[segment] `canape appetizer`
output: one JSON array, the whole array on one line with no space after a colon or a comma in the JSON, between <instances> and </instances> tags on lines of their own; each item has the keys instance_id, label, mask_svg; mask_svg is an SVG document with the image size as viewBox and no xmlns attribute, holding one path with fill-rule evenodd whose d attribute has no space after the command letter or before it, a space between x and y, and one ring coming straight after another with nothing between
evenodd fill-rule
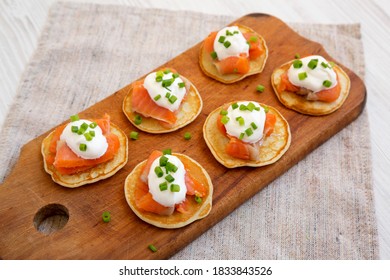
<instances>
[{"instance_id":1,"label":"canape appetizer","mask_svg":"<svg viewBox=\"0 0 390 280\"><path fill-rule=\"evenodd\" d=\"M212 204L213 185L209 176L205 169L198 163L189 157L182 154L172 153L169 149L162 152L156 150L152 152L148 159L138 164L128 176L125 181L125 197L130 207L139 218L148 223L161 228L180 228L207 216L211 210Z\"/></svg>"},{"instance_id":2,"label":"canape appetizer","mask_svg":"<svg viewBox=\"0 0 390 280\"><path fill-rule=\"evenodd\" d=\"M290 61L275 69L271 77L271 81L275 92L280 102L289 108L304 114L313 115L325 115L331 113L340 108L348 96L350 88L350 80L347 74L337 65L328 61L320 55L313 55Z\"/></svg>"},{"instance_id":3,"label":"canape appetizer","mask_svg":"<svg viewBox=\"0 0 390 280\"><path fill-rule=\"evenodd\" d=\"M125 96L123 104L123 111L132 124L141 130L151 133L165 133L174 131L191 123L198 116L202 109L203 104L199 93L193 84L187 79L173 69L167 68L148 74L144 79L134 82L131 87L128 94Z\"/></svg>"},{"instance_id":4,"label":"canape appetizer","mask_svg":"<svg viewBox=\"0 0 390 280\"><path fill-rule=\"evenodd\" d=\"M226 84L238 81L248 76L262 72L268 56L268 51L264 38L248 27L240 25L235 25L224 28L217 32L217 31L210 33L201 46L199 59L200 67L206 75L216 80Z\"/></svg>"},{"instance_id":5,"label":"canape appetizer","mask_svg":"<svg viewBox=\"0 0 390 280\"><path fill-rule=\"evenodd\" d=\"M252 101L236 101L224 105L216 109L210 113L205 122L203 129L203 133L206 143L217 161L226 167L233 168L243 166L248 166L257 167L271 164L277 161L288 150L291 140L291 135L289 126L286 120L275 108Z\"/></svg>"},{"instance_id":6,"label":"canape appetizer","mask_svg":"<svg viewBox=\"0 0 390 280\"><path fill-rule=\"evenodd\" d=\"M98 181L112 176L126 164L128 159L128 141L124 132L111 122L109 115L105 114L103 118L91 120L87 119L81 119L76 115L72 116L70 121L66 124L59 126L46 137L44 139L41 146L41 152L43 156L44 168L47 173L51 175L53 181L65 187L73 188Z\"/></svg>"}]
</instances>

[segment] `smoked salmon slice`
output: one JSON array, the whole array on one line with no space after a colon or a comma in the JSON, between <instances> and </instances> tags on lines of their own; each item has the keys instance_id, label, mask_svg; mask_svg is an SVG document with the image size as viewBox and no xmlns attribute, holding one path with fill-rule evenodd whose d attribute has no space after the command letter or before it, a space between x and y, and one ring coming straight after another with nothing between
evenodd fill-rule
<instances>
[{"instance_id":1,"label":"smoked salmon slice","mask_svg":"<svg viewBox=\"0 0 390 280\"><path fill-rule=\"evenodd\" d=\"M151 117L158 120L165 122L169 124L174 124L177 119L175 113L165 108L158 106L150 97L147 91L144 87L142 82L136 82L133 87L132 100L132 109L145 117Z\"/></svg>"},{"instance_id":2,"label":"smoked salmon slice","mask_svg":"<svg viewBox=\"0 0 390 280\"><path fill-rule=\"evenodd\" d=\"M250 66L249 61L245 54L240 54L240 56L234 56L228 57L222 60L218 61L214 63L216 66L220 74L229 74L233 73L244 74L250 71Z\"/></svg>"},{"instance_id":3,"label":"smoked salmon slice","mask_svg":"<svg viewBox=\"0 0 390 280\"><path fill-rule=\"evenodd\" d=\"M249 44L250 48L249 49L249 58L251 59L255 59L259 57L263 54L264 51L262 49L260 45L260 40L256 34L252 32L246 32L248 33L244 33L243 35Z\"/></svg>"}]
</instances>

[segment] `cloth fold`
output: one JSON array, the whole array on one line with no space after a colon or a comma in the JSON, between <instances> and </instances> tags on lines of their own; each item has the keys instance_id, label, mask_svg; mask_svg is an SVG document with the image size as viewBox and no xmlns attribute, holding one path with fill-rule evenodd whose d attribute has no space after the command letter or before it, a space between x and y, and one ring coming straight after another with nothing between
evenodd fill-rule
<instances>
[{"instance_id":1,"label":"cloth fold","mask_svg":"<svg viewBox=\"0 0 390 280\"><path fill-rule=\"evenodd\" d=\"M228 16L218 16L189 12L178 12L155 9L143 9L134 7L68 3L56 3L52 7L35 52L22 77L16 98L6 119L0 137L0 179L4 180L16 161L23 145L66 119L75 112L83 110L184 51L205 38L211 30L216 30L236 19ZM363 111L359 118L309 155L295 166L216 225L175 255L173 259L379 259L376 222L374 212L369 132L367 112ZM364 63L363 54L359 25L289 24L301 35L323 44L331 56L363 77L364 73ZM168 36L171 34L189 34L192 36Z\"/></svg>"}]
</instances>

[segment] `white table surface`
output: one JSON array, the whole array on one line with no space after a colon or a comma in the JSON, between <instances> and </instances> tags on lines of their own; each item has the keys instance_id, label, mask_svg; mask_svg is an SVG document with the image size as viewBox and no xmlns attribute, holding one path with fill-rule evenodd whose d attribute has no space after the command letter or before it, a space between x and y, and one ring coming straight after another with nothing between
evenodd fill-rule
<instances>
[{"instance_id":1,"label":"white table surface","mask_svg":"<svg viewBox=\"0 0 390 280\"><path fill-rule=\"evenodd\" d=\"M389 147L390 139L390 80L387 68L390 63L390 53L388 49L390 45L390 0L279 0L143 0L83 0L89 2L105 4L119 4L150 8L159 8L175 10L186 10L223 15L229 15L237 18L249 13L258 12L266 13L276 16L286 22L323 23L360 23L365 54L366 72L365 81L368 93L367 108L371 132L370 136L372 147L374 197L378 228L381 259L390 259L390 151ZM0 128L3 123L17 89L21 75L36 47L38 38L46 19L49 8L56 0L0 0ZM78 0L61 0L76 2Z\"/></svg>"}]
</instances>

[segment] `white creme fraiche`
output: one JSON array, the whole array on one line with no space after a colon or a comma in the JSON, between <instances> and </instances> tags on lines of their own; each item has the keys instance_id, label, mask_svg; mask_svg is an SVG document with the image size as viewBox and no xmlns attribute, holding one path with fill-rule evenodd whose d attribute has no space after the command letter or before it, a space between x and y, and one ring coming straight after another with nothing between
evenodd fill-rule
<instances>
[{"instance_id":1,"label":"white creme fraiche","mask_svg":"<svg viewBox=\"0 0 390 280\"><path fill-rule=\"evenodd\" d=\"M106 137L103 134L101 128L97 125L93 128L90 127L91 121L82 119L68 123L60 136L60 140L65 141L69 148L76 154L80 157L86 159L95 159L101 157L107 151L108 145ZM72 131L72 126L76 126L79 128L85 122L88 126L84 133L89 133L90 131L94 131L95 135L89 142L86 138L83 133L80 135ZM86 150L81 152L80 148L80 144L86 145Z\"/></svg>"},{"instance_id":2,"label":"white creme fraiche","mask_svg":"<svg viewBox=\"0 0 390 280\"><path fill-rule=\"evenodd\" d=\"M334 70L327 60L321 56L314 55L312 56L308 56L301 59L302 65L300 68L295 68L293 64L289 68L287 73L289 81L294 85L308 89L314 92L318 92L323 90L332 88L337 85L337 76ZM311 69L309 66L310 60L318 60L315 68ZM300 73L306 73L307 77L303 79L299 77ZM324 81L330 81L331 85L327 88L324 84Z\"/></svg>"},{"instance_id":3,"label":"white creme fraiche","mask_svg":"<svg viewBox=\"0 0 390 280\"><path fill-rule=\"evenodd\" d=\"M162 77L162 81L156 81L157 71L152 73L148 74L144 80L144 84L143 85L147 91L152 100L159 106L167 109L172 112L176 111L179 107L186 93L186 87L184 86L180 87L179 85L185 82L179 77L174 78L173 83L169 86L163 87L163 80L168 80L173 79L173 72L168 73L164 73ZM176 96L176 101L172 102L171 96ZM167 97L167 92L169 94Z\"/></svg>"},{"instance_id":4,"label":"white creme fraiche","mask_svg":"<svg viewBox=\"0 0 390 280\"><path fill-rule=\"evenodd\" d=\"M214 41L214 50L217 54L218 60L222 60L228 57L234 56L238 56L243 53L249 56L249 46L245 38L242 33L237 26L233 26L229 27L225 27L218 32Z\"/></svg>"},{"instance_id":5,"label":"white creme fraiche","mask_svg":"<svg viewBox=\"0 0 390 280\"><path fill-rule=\"evenodd\" d=\"M158 177L155 171L156 167L160 166L160 157L154 160L150 168L148 176L148 181L149 191L152 195L153 199L160 204L166 207L172 207L176 204L180 203L185 200L187 190L185 182L185 176L186 172L183 164L178 157L171 155L165 155L170 163L174 164L177 168L176 172L170 172L167 174L165 167L161 167L164 173L163 177ZM174 178L174 182L168 183L168 190L160 190L160 184L167 182L165 178L169 174ZM176 184L180 186L180 190L177 192L173 192L169 189L171 184Z\"/></svg>"},{"instance_id":6,"label":"white creme fraiche","mask_svg":"<svg viewBox=\"0 0 390 280\"><path fill-rule=\"evenodd\" d=\"M228 134L237 138L247 143L255 143L261 140L263 136L264 127L265 123L266 115L264 108L256 102L250 101L244 101L240 102L232 103L239 105L235 110L231 104L227 110L227 116L230 120L224 125ZM249 103L254 104L257 109L251 110L241 110L240 107L242 105L247 107ZM241 125L239 120L241 116L243 120L243 125ZM248 135L248 130L252 132L252 134Z\"/></svg>"}]
</instances>

